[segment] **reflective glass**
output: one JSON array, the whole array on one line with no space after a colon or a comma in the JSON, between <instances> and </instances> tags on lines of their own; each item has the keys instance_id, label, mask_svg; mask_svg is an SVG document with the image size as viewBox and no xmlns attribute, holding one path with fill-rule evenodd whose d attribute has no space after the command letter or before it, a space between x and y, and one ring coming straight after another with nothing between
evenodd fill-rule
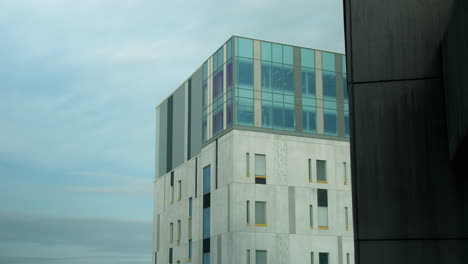
<instances>
[{"instance_id":1,"label":"reflective glass","mask_svg":"<svg viewBox=\"0 0 468 264\"><path fill-rule=\"evenodd\" d=\"M303 131L311 133L316 133L316 112L315 107L303 106Z\"/></svg>"},{"instance_id":2,"label":"reflective glass","mask_svg":"<svg viewBox=\"0 0 468 264\"><path fill-rule=\"evenodd\" d=\"M211 182L211 166L209 165L203 168L203 194L209 193L210 192Z\"/></svg>"},{"instance_id":3,"label":"reflective glass","mask_svg":"<svg viewBox=\"0 0 468 264\"><path fill-rule=\"evenodd\" d=\"M256 250L256 262L254 263L259 264L267 264L267 251L265 250Z\"/></svg>"},{"instance_id":4,"label":"reflective glass","mask_svg":"<svg viewBox=\"0 0 468 264\"><path fill-rule=\"evenodd\" d=\"M346 56L344 55L342 55L342 72L345 73L346 73Z\"/></svg>"},{"instance_id":5,"label":"reflective glass","mask_svg":"<svg viewBox=\"0 0 468 264\"><path fill-rule=\"evenodd\" d=\"M335 72L331 72L323 71L323 93L324 97L329 97L336 98L336 76Z\"/></svg>"},{"instance_id":6,"label":"reflective glass","mask_svg":"<svg viewBox=\"0 0 468 264\"><path fill-rule=\"evenodd\" d=\"M268 90L266 91L271 91L271 63L262 61L261 66L261 83L262 91Z\"/></svg>"},{"instance_id":7,"label":"reflective glass","mask_svg":"<svg viewBox=\"0 0 468 264\"><path fill-rule=\"evenodd\" d=\"M262 202L256 201L255 204L255 223L258 224L267 224L266 213L266 202Z\"/></svg>"},{"instance_id":8,"label":"reflective glass","mask_svg":"<svg viewBox=\"0 0 468 264\"><path fill-rule=\"evenodd\" d=\"M235 99L239 102L237 104L237 123L240 125L252 126L253 124L253 99L239 97Z\"/></svg>"},{"instance_id":9,"label":"reflective glass","mask_svg":"<svg viewBox=\"0 0 468 264\"><path fill-rule=\"evenodd\" d=\"M271 101L273 100L273 94L269 92L262 92L262 100Z\"/></svg>"},{"instance_id":10,"label":"reflective glass","mask_svg":"<svg viewBox=\"0 0 468 264\"><path fill-rule=\"evenodd\" d=\"M283 62L284 64L288 64L293 65L293 47L285 45L283 45Z\"/></svg>"},{"instance_id":11,"label":"reflective glass","mask_svg":"<svg viewBox=\"0 0 468 264\"><path fill-rule=\"evenodd\" d=\"M303 97L302 100L302 105L307 106L316 106L316 100L315 98L311 98Z\"/></svg>"},{"instance_id":12,"label":"reflective glass","mask_svg":"<svg viewBox=\"0 0 468 264\"><path fill-rule=\"evenodd\" d=\"M343 74L343 86L344 100L346 101L348 100L348 96L347 81L347 75L345 74Z\"/></svg>"},{"instance_id":13,"label":"reflective glass","mask_svg":"<svg viewBox=\"0 0 468 264\"><path fill-rule=\"evenodd\" d=\"M313 50L302 48L301 49L301 66L305 67L314 68L315 68L315 51Z\"/></svg>"},{"instance_id":14,"label":"reflective glass","mask_svg":"<svg viewBox=\"0 0 468 264\"><path fill-rule=\"evenodd\" d=\"M227 56L226 60L229 60L232 56L232 39L231 39L227 41L226 46L226 56Z\"/></svg>"},{"instance_id":15,"label":"reflective glass","mask_svg":"<svg viewBox=\"0 0 468 264\"><path fill-rule=\"evenodd\" d=\"M253 89L253 63L252 59L248 59L240 58L237 61L237 70L238 82L238 86L245 89Z\"/></svg>"},{"instance_id":16,"label":"reflective glass","mask_svg":"<svg viewBox=\"0 0 468 264\"><path fill-rule=\"evenodd\" d=\"M283 56L282 52L283 52L282 46L281 44L277 44L273 43L272 46L272 61L278 63L283 63Z\"/></svg>"},{"instance_id":17,"label":"reflective glass","mask_svg":"<svg viewBox=\"0 0 468 264\"><path fill-rule=\"evenodd\" d=\"M203 255L203 264L210 264L210 252L204 252Z\"/></svg>"},{"instance_id":18,"label":"reflective glass","mask_svg":"<svg viewBox=\"0 0 468 264\"><path fill-rule=\"evenodd\" d=\"M203 117L202 122L202 142L205 143L207 139L207 121L206 117L207 116Z\"/></svg>"},{"instance_id":19,"label":"reflective glass","mask_svg":"<svg viewBox=\"0 0 468 264\"><path fill-rule=\"evenodd\" d=\"M316 87L315 69L302 68L302 92L303 96L311 97L315 97L316 91L315 87Z\"/></svg>"},{"instance_id":20,"label":"reflective glass","mask_svg":"<svg viewBox=\"0 0 468 264\"><path fill-rule=\"evenodd\" d=\"M261 60L267 61L271 61L271 43L262 41L261 44ZM262 73L263 75L263 72Z\"/></svg>"},{"instance_id":21,"label":"reflective glass","mask_svg":"<svg viewBox=\"0 0 468 264\"><path fill-rule=\"evenodd\" d=\"M222 96L223 94L223 68L220 68L220 69L216 71L213 77L213 100L214 100Z\"/></svg>"},{"instance_id":22,"label":"reflective glass","mask_svg":"<svg viewBox=\"0 0 468 264\"><path fill-rule=\"evenodd\" d=\"M333 110L337 108L337 104L335 100L330 100L324 99L323 102L323 106L325 109L329 109Z\"/></svg>"},{"instance_id":23,"label":"reflective glass","mask_svg":"<svg viewBox=\"0 0 468 264\"><path fill-rule=\"evenodd\" d=\"M203 71L202 69L203 75L203 80L206 80L208 76L208 66L206 61L203 65Z\"/></svg>"},{"instance_id":24,"label":"reflective glass","mask_svg":"<svg viewBox=\"0 0 468 264\"><path fill-rule=\"evenodd\" d=\"M226 110L226 126L229 127L232 123L232 117L233 119L232 114L233 114L232 105L232 99L228 99L226 103L227 103Z\"/></svg>"},{"instance_id":25,"label":"reflective glass","mask_svg":"<svg viewBox=\"0 0 468 264\"><path fill-rule=\"evenodd\" d=\"M274 91L283 91L283 72L282 65L280 64L273 63L272 66L272 72L271 85Z\"/></svg>"},{"instance_id":26,"label":"reflective glass","mask_svg":"<svg viewBox=\"0 0 468 264\"><path fill-rule=\"evenodd\" d=\"M189 243L188 247L189 245L188 254L188 259L191 259L192 257L192 241L190 238Z\"/></svg>"},{"instance_id":27,"label":"reflective glass","mask_svg":"<svg viewBox=\"0 0 468 264\"><path fill-rule=\"evenodd\" d=\"M335 54L328 52L322 52L322 69L326 71L335 71Z\"/></svg>"},{"instance_id":28,"label":"reflective glass","mask_svg":"<svg viewBox=\"0 0 468 264\"><path fill-rule=\"evenodd\" d=\"M268 101L262 101L262 127L265 128L271 128L272 126L272 102Z\"/></svg>"},{"instance_id":29,"label":"reflective glass","mask_svg":"<svg viewBox=\"0 0 468 264\"><path fill-rule=\"evenodd\" d=\"M237 56L241 57L252 58L253 58L253 40L249 39L241 38L236 38L237 42L238 51Z\"/></svg>"},{"instance_id":30,"label":"reflective glass","mask_svg":"<svg viewBox=\"0 0 468 264\"><path fill-rule=\"evenodd\" d=\"M324 133L327 135L337 135L337 115L336 110L330 109L324 109Z\"/></svg>"},{"instance_id":31,"label":"reflective glass","mask_svg":"<svg viewBox=\"0 0 468 264\"><path fill-rule=\"evenodd\" d=\"M210 236L210 208L204 208L203 211L203 238L209 238Z\"/></svg>"},{"instance_id":32,"label":"reflective glass","mask_svg":"<svg viewBox=\"0 0 468 264\"><path fill-rule=\"evenodd\" d=\"M319 264L329 264L329 253L327 253L319 252Z\"/></svg>"},{"instance_id":33,"label":"reflective glass","mask_svg":"<svg viewBox=\"0 0 468 264\"><path fill-rule=\"evenodd\" d=\"M202 93L202 102L203 108L206 108L207 106L207 93L208 95L207 86L207 81L205 81L203 82Z\"/></svg>"},{"instance_id":34,"label":"reflective glass","mask_svg":"<svg viewBox=\"0 0 468 264\"><path fill-rule=\"evenodd\" d=\"M328 227L328 207L320 206L318 208L318 226L321 227Z\"/></svg>"},{"instance_id":35,"label":"reflective glass","mask_svg":"<svg viewBox=\"0 0 468 264\"><path fill-rule=\"evenodd\" d=\"M289 93L294 94L294 78L293 67L288 65L285 65L283 68L284 87L284 91Z\"/></svg>"},{"instance_id":36,"label":"reflective glass","mask_svg":"<svg viewBox=\"0 0 468 264\"><path fill-rule=\"evenodd\" d=\"M278 129L282 129L284 125L283 120L283 104L281 103L273 103L273 128Z\"/></svg>"},{"instance_id":37,"label":"reflective glass","mask_svg":"<svg viewBox=\"0 0 468 264\"><path fill-rule=\"evenodd\" d=\"M294 96L292 95L284 95L284 103L294 104Z\"/></svg>"},{"instance_id":38,"label":"reflective glass","mask_svg":"<svg viewBox=\"0 0 468 264\"><path fill-rule=\"evenodd\" d=\"M189 199L189 217L192 217L193 203L191 196Z\"/></svg>"},{"instance_id":39,"label":"reflective glass","mask_svg":"<svg viewBox=\"0 0 468 264\"><path fill-rule=\"evenodd\" d=\"M348 137L349 137L350 130L349 123L349 112L345 111L344 116L345 114L345 136Z\"/></svg>"},{"instance_id":40,"label":"reflective glass","mask_svg":"<svg viewBox=\"0 0 468 264\"><path fill-rule=\"evenodd\" d=\"M283 94L275 93L273 93L273 101L276 102L283 103Z\"/></svg>"},{"instance_id":41,"label":"reflective glass","mask_svg":"<svg viewBox=\"0 0 468 264\"><path fill-rule=\"evenodd\" d=\"M227 86L227 90L231 90L233 85L233 69L232 60L228 60L226 68L227 68Z\"/></svg>"},{"instance_id":42,"label":"reflective glass","mask_svg":"<svg viewBox=\"0 0 468 264\"><path fill-rule=\"evenodd\" d=\"M284 104L284 125L286 130L294 130L295 128L295 120L294 109L294 105L290 104Z\"/></svg>"},{"instance_id":43,"label":"reflective glass","mask_svg":"<svg viewBox=\"0 0 468 264\"><path fill-rule=\"evenodd\" d=\"M241 88L237 89L236 88L236 92L238 96L243 97L249 98L253 98L253 90L239 89Z\"/></svg>"},{"instance_id":44,"label":"reflective glass","mask_svg":"<svg viewBox=\"0 0 468 264\"><path fill-rule=\"evenodd\" d=\"M216 135L223 130L223 105L221 104L213 113L213 135ZM219 101L222 102L222 100ZM221 97L220 99L222 99Z\"/></svg>"},{"instance_id":45,"label":"reflective glass","mask_svg":"<svg viewBox=\"0 0 468 264\"><path fill-rule=\"evenodd\" d=\"M222 46L217 52L216 54L217 66L217 67L213 69L216 69L220 67L224 64L224 49Z\"/></svg>"}]
</instances>

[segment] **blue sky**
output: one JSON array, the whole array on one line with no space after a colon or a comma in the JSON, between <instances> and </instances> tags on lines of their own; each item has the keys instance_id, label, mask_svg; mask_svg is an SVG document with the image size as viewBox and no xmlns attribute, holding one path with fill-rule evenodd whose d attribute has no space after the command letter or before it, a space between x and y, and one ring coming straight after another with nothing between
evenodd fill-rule
<instances>
[{"instance_id":1,"label":"blue sky","mask_svg":"<svg viewBox=\"0 0 468 264\"><path fill-rule=\"evenodd\" d=\"M151 259L152 183L154 172L154 108L225 41L233 34L339 52L344 52L342 0L280 1L276 0L234 1L74 0L0 0L0 263L149 263Z\"/></svg>"}]
</instances>

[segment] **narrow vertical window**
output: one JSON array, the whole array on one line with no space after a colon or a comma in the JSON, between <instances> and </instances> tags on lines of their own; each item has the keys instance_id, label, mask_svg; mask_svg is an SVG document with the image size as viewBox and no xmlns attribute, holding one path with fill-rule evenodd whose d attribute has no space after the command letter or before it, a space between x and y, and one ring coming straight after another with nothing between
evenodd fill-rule
<instances>
[{"instance_id":1,"label":"narrow vertical window","mask_svg":"<svg viewBox=\"0 0 468 264\"><path fill-rule=\"evenodd\" d=\"M256 201L255 204L255 222L256 226L267 226L266 209L266 202L258 201Z\"/></svg>"},{"instance_id":2,"label":"narrow vertical window","mask_svg":"<svg viewBox=\"0 0 468 264\"><path fill-rule=\"evenodd\" d=\"M309 182L312 182L312 160L310 159L308 159L308 178Z\"/></svg>"},{"instance_id":3,"label":"narrow vertical window","mask_svg":"<svg viewBox=\"0 0 468 264\"><path fill-rule=\"evenodd\" d=\"M324 160L318 160L316 161L317 177L317 182L322 183L327 183L326 165L326 161Z\"/></svg>"},{"instance_id":4,"label":"narrow vertical window","mask_svg":"<svg viewBox=\"0 0 468 264\"><path fill-rule=\"evenodd\" d=\"M247 250L247 257L246 261L247 259L246 263L249 264L250 264L250 250Z\"/></svg>"},{"instance_id":5,"label":"narrow vertical window","mask_svg":"<svg viewBox=\"0 0 468 264\"><path fill-rule=\"evenodd\" d=\"M178 220L177 224L178 224L177 230L178 228L178 234L177 241L180 241L181 239L181 220Z\"/></svg>"},{"instance_id":6,"label":"narrow vertical window","mask_svg":"<svg viewBox=\"0 0 468 264\"><path fill-rule=\"evenodd\" d=\"M192 259L192 241L190 238L188 246L188 260L191 261Z\"/></svg>"},{"instance_id":7,"label":"narrow vertical window","mask_svg":"<svg viewBox=\"0 0 468 264\"><path fill-rule=\"evenodd\" d=\"M256 250L256 264L267 264L267 251L265 250Z\"/></svg>"},{"instance_id":8,"label":"narrow vertical window","mask_svg":"<svg viewBox=\"0 0 468 264\"><path fill-rule=\"evenodd\" d=\"M349 226L348 211L348 207L345 207L345 226L346 230L349 230Z\"/></svg>"},{"instance_id":9,"label":"narrow vertical window","mask_svg":"<svg viewBox=\"0 0 468 264\"><path fill-rule=\"evenodd\" d=\"M250 225L250 214L249 210L250 211L249 207L250 207L249 201L246 201L246 224L249 225Z\"/></svg>"},{"instance_id":10,"label":"narrow vertical window","mask_svg":"<svg viewBox=\"0 0 468 264\"><path fill-rule=\"evenodd\" d=\"M179 180L178 183L178 201L179 201L181 200L182 186L181 180Z\"/></svg>"},{"instance_id":11,"label":"narrow vertical window","mask_svg":"<svg viewBox=\"0 0 468 264\"><path fill-rule=\"evenodd\" d=\"M310 205L309 208L309 219L310 227L312 230L314 226L313 223L313 205Z\"/></svg>"},{"instance_id":12,"label":"narrow vertical window","mask_svg":"<svg viewBox=\"0 0 468 264\"><path fill-rule=\"evenodd\" d=\"M180 264L180 261L177 261L177 264Z\"/></svg>"},{"instance_id":13,"label":"narrow vertical window","mask_svg":"<svg viewBox=\"0 0 468 264\"><path fill-rule=\"evenodd\" d=\"M249 153L246 153L246 176L249 177L250 177L250 157Z\"/></svg>"},{"instance_id":14,"label":"narrow vertical window","mask_svg":"<svg viewBox=\"0 0 468 264\"><path fill-rule=\"evenodd\" d=\"M346 264L350 264L350 255L348 252L346 255Z\"/></svg>"},{"instance_id":15,"label":"narrow vertical window","mask_svg":"<svg viewBox=\"0 0 468 264\"><path fill-rule=\"evenodd\" d=\"M205 167L204 166L203 173L203 194L209 193L210 192L211 182L211 166L209 165Z\"/></svg>"},{"instance_id":16,"label":"narrow vertical window","mask_svg":"<svg viewBox=\"0 0 468 264\"><path fill-rule=\"evenodd\" d=\"M347 173L347 169L346 162L343 162L343 173L344 181L344 185L347 185L347 177L348 179Z\"/></svg>"},{"instance_id":17,"label":"narrow vertical window","mask_svg":"<svg viewBox=\"0 0 468 264\"><path fill-rule=\"evenodd\" d=\"M321 229L328 229L328 197L327 190L325 189L317 189L318 213L318 228Z\"/></svg>"},{"instance_id":18,"label":"narrow vertical window","mask_svg":"<svg viewBox=\"0 0 468 264\"><path fill-rule=\"evenodd\" d=\"M174 242L173 241L173 223L170 223L170 243Z\"/></svg>"},{"instance_id":19,"label":"narrow vertical window","mask_svg":"<svg viewBox=\"0 0 468 264\"><path fill-rule=\"evenodd\" d=\"M173 248L169 248L169 264L172 264L173 262Z\"/></svg>"},{"instance_id":20,"label":"narrow vertical window","mask_svg":"<svg viewBox=\"0 0 468 264\"><path fill-rule=\"evenodd\" d=\"M189 200L189 219L193 218L192 217L193 205L192 197L190 197Z\"/></svg>"},{"instance_id":21,"label":"narrow vertical window","mask_svg":"<svg viewBox=\"0 0 468 264\"><path fill-rule=\"evenodd\" d=\"M266 184L266 156L261 154L255 154L255 183L258 184Z\"/></svg>"},{"instance_id":22,"label":"narrow vertical window","mask_svg":"<svg viewBox=\"0 0 468 264\"><path fill-rule=\"evenodd\" d=\"M310 263L313 264L314 264L314 252L311 252L310 257Z\"/></svg>"},{"instance_id":23,"label":"narrow vertical window","mask_svg":"<svg viewBox=\"0 0 468 264\"><path fill-rule=\"evenodd\" d=\"M329 264L329 253L320 252L319 255L319 264Z\"/></svg>"},{"instance_id":24,"label":"narrow vertical window","mask_svg":"<svg viewBox=\"0 0 468 264\"><path fill-rule=\"evenodd\" d=\"M171 198L171 203L175 202L174 201L174 173L172 170L170 178Z\"/></svg>"}]
</instances>

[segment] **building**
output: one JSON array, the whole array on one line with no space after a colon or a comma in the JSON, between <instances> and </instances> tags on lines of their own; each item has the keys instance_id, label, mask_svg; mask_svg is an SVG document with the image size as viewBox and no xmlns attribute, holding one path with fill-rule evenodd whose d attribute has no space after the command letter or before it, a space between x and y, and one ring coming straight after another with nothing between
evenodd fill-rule
<instances>
[{"instance_id":1,"label":"building","mask_svg":"<svg viewBox=\"0 0 468 264\"><path fill-rule=\"evenodd\" d=\"M354 263L351 211L348 104L344 55L234 36L219 49L156 109L156 172L154 186L154 263L222 263L241 264L292 263L347 264Z\"/></svg>"},{"instance_id":2,"label":"building","mask_svg":"<svg viewBox=\"0 0 468 264\"><path fill-rule=\"evenodd\" d=\"M383 264L398 263L403 264L468 263L468 174L467 170L468 152L468 18L468 1L458 0L430 0L426 1L410 0L386 1L364 0L344 0L346 32L346 51L348 62L351 122L351 149L353 184L354 233L357 264Z\"/></svg>"}]
</instances>

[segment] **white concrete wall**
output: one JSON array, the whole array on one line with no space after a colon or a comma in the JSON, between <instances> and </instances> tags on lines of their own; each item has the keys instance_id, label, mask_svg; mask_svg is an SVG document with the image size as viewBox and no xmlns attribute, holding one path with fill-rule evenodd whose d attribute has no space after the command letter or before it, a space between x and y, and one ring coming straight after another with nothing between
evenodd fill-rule
<instances>
[{"instance_id":1,"label":"white concrete wall","mask_svg":"<svg viewBox=\"0 0 468 264\"><path fill-rule=\"evenodd\" d=\"M350 175L345 186L343 174L343 161L348 167L348 175L350 171L349 142L336 141L247 131L234 130L218 139L218 188L215 190L215 141L204 147L199 155L176 168L174 181L175 195L174 203L170 204L170 173L159 178L155 183L155 201L154 205L155 219L160 216L160 228L158 233L155 220L155 242L159 238L158 263L168 263L170 247L174 248L173 263L186 263L188 256L188 205L189 197L193 197L192 239L193 243L192 263L202 263L202 214L203 168L211 164L211 263L218 263L218 239L221 239L221 262L236 264L246 263L247 248L251 250L251 264L255 264L255 250L267 250L268 263L310 263L310 256L313 251L317 264L319 252L328 252L330 256L330 263L346 264L346 253L350 253L352 264L354 258L352 230ZM328 208L329 230L317 229L317 192L319 188L328 190ZM266 154L266 169L267 185L255 184L255 154ZM265 201L267 205L267 226L255 226L255 201ZM315 163L317 159L327 161L327 183L316 183ZM182 222L182 234L180 245L177 244L177 222L180 218ZM309 207L312 203L314 212L314 229L309 227ZM313 160L313 180L309 183L308 170L308 158ZM250 200L250 225L246 224L246 200ZM177 201L177 183L182 179L182 199ZM169 244L169 225L174 222L174 241ZM195 198L195 159L198 159L197 196ZM246 153L250 153L250 178L246 174ZM348 207L349 230L345 230L345 207ZM290 198L294 199L294 210L290 209ZM294 212L294 216L290 216L289 212ZM153 250L157 249L156 242ZM290 197L290 190L294 195Z\"/></svg>"}]
</instances>

